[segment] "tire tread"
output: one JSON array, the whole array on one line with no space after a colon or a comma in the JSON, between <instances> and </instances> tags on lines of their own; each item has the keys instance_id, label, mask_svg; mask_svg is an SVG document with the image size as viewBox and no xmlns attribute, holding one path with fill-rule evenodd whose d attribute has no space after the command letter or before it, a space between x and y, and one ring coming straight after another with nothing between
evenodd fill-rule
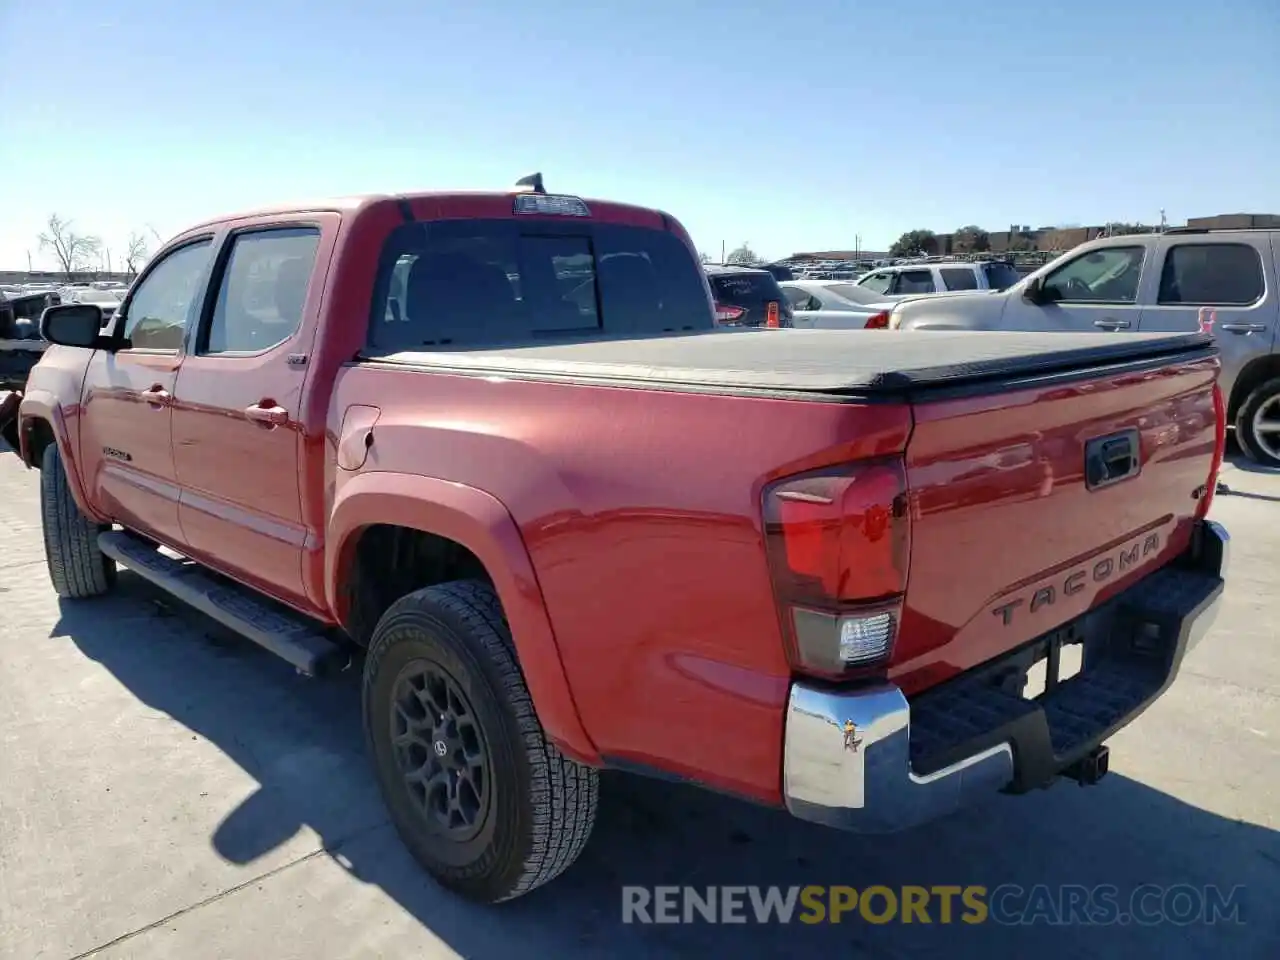
<instances>
[{"instance_id":1,"label":"tire tread","mask_svg":"<svg viewBox=\"0 0 1280 960\"><path fill-rule=\"evenodd\" d=\"M114 563L102 553L97 544L100 527L81 512L70 491L69 481L56 443L50 443L43 452L41 470L41 504L43 537L50 580L58 596L70 599L95 597L107 593L113 585Z\"/></svg>"},{"instance_id":2,"label":"tire tread","mask_svg":"<svg viewBox=\"0 0 1280 960\"><path fill-rule=\"evenodd\" d=\"M501 697L515 720L532 783L527 800L531 812L532 842L514 879L501 889L489 889L484 899L495 903L521 896L557 877L575 861L587 844L594 825L598 803L598 772L563 755L545 736L519 666L506 618L494 589L484 581L455 581L418 590L396 601L381 618L368 651L364 683L367 697L378 662L397 639L396 620L405 614L447 615L462 626L467 640L474 648L473 652L492 667L499 684Z\"/></svg>"}]
</instances>

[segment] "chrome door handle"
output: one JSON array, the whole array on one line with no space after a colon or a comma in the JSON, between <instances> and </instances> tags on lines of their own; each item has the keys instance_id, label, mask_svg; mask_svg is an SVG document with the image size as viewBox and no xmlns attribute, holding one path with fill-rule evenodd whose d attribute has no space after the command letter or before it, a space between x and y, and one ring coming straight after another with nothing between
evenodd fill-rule
<instances>
[{"instance_id":1,"label":"chrome door handle","mask_svg":"<svg viewBox=\"0 0 1280 960\"><path fill-rule=\"evenodd\" d=\"M1110 318L1103 318L1094 321L1094 325L1101 329L1107 330L1126 329L1131 326L1130 321Z\"/></svg>"},{"instance_id":2,"label":"chrome door handle","mask_svg":"<svg viewBox=\"0 0 1280 960\"><path fill-rule=\"evenodd\" d=\"M266 426L279 426L288 423L288 413L286 409L277 405L264 405L260 403L247 407L244 412L248 419L262 424Z\"/></svg>"},{"instance_id":3,"label":"chrome door handle","mask_svg":"<svg viewBox=\"0 0 1280 960\"><path fill-rule=\"evenodd\" d=\"M1235 322L1219 323L1219 329L1235 333L1265 332L1268 325L1261 323Z\"/></svg>"},{"instance_id":4,"label":"chrome door handle","mask_svg":"<svg viewBox=\"0 0 1280 960\"><path fill-rule=\"evenodd\" d=\"M139 397L154 408L161 408L169 405L172 400L172 394L168 391L160 384L154 384L146 390L139 391Z\"/></svg>"}]
</instances>

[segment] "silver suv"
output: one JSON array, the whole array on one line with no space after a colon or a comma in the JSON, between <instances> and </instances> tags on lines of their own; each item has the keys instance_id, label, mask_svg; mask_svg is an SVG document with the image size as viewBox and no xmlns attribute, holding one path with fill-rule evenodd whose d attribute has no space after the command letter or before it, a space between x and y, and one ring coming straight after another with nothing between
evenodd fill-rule
<instances>
[{"instance_id":1,"label":"silver suv","mask_svg":"<svg viewBox=\"0 0 1280 960\"><path fill-rule=\"evenodd\" d=\"M1280 230L1211 230L1180 228L1163 233L1105 238L1084 243L1033 273L1003 293L984 297L940 295L896 302L889 320L890 329L909 330L949 329L1172 332L1211 329L1218 343L1222 362L1221 384L1229 418L1243 452L1259 463L1280 467L1280 358L1274 351L1280 316Z\"/></svg>"}]
</instances>

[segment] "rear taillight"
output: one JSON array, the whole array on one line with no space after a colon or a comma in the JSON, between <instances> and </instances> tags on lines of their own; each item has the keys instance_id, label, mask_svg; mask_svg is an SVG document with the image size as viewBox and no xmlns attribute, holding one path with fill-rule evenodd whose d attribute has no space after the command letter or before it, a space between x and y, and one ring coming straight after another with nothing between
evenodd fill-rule
<instances>
[{"instance_id":1,"label":"rear taillight","mask_svg":"<svg viewBox=\"0 0 1280 960\"><path fill-rule=\"evenodd\" d=\"M889 325L889 312L885 311L881 311L869 317L865 324L865 329L888 329Z\"/></svg>"},{"instance_id":2,"label":"rear taillight","mask_svg":"<svg viewBox=\"0 0 1280 960\"><path fill-rule=\"evenodd\" d=\"M889 658L900 618L908 567L910 534L905 471L900 459L867 461L805 474L776 482L765 490L763 507L767 555L792 668L807 674L839 679L863 668L881 665Z\"/></svg>"},{"instance_id":3,"label":"rear taillight","mask_svg":"<svg viewBox=\"0 0 1280 960\"><path fill-rule=\"evenodd\" d=\"M768 328L777 329L780 325L780 313L778 301L769 301L767 306L765 326Z\"/></svg>"},{"instance_id":4,"label":"rear taillight","mask_svg":"<svg viewBox=\"0 0 1280 960\"><path fill-rule=\"evenodd\" d=\"M1213 399L1215 419L1215 443L1213 457L1204 495L1198 505L1196 515L1198 519L1203 519L1207 515L1212 504L1225 454L1226 436L1226 413L1224 396L1219 385L1215 383L1213 390Z\"/></svg>"},{"instance_id":5,"label":"rear taillight","mask_svg":"<svg viewBox=\"0 0 1280 960\"><path fill-rule=\"evenodd\" d=\"M745 312L744 308L736 306L716 303L715 308L715 313L717 322L722 323L732 323L741 319Z\"/></svg>"}]
</instances>

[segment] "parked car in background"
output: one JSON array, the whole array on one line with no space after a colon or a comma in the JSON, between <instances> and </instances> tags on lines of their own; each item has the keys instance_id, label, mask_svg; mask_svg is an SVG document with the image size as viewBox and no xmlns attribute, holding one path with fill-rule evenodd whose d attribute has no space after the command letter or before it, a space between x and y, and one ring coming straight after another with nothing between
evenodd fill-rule
<instances>
[{"instance_id":1,"label":"parked car in background","mask_svg":"<svg viewBox=\"0 0 1280 960\"><path fill-rule=\"evenodd\" d=\"M894 306L889 327L904 330L932 329L1151 332L1195 331L1201 328L1202 310L1218 342L1222 363L1221 385L1227 400L1227 413L1241 447L1256 462L1280 467L1280 360L1275 351L1275 338L1280 319L1280 230L1211 230L1180 228L1157 234L1120 236L1089 241L1036 271L1002 294L986 297L942 296L905 301Z\"/></svg>"},{"instance_id":2,"label":"parked car in background","mask_svg":"<svg viewBox=\"0 0 1280 960\"><path fill-rule=\"evenodd\" d=\"M39 321L45 309L60 302L60 294L51 290L39 292L23 292L15 293L8 291L0 295L0 435L12 448L18 445L16 414L28 376L40 359L49 344L40 336Z\"/></svg>"},{"instance_id":3,"label":"parked car in background","mask_svg":"<svg viewBox=\"0 0 1280 960\"><path fill-rule=\"evenodd\" d=\"M75 303L96 304L103 310L104 322L112 317L122 300L128 288L109 288L93 286L68 288L63 291L62 302L67 303Z\"/></svg>"},{"instance_id":4,"label":"parked car in background","mask_svg":"<svg viewBox=\"0 0 1280 960\"><path fill-rule=\"evenodd\" d=\"M780 283L782 291L793 311L793 325L797 328L835 329L886 326L892 303L868 289L846 281L814 280L797 280Z\"/></svg>"},{"instance_id":5,"label":"parked car in background","mask_svg":"<svg viewBox=\"0 0 1280 960\"><path fill-rule=\"evenodd\" d=\"M707 275L715 305L717 322L723 326L787 328L793 326L792 310L772 272L762 268L720 264L707 264L703 266Z\"/></svg>"},{"instance_id":6,"label":"parked car in background","mask_svg":"<svg viewBox=\"0 0 1280 960\"><path fill-rule=\"evenodd\" d=\"M925 294L964 291L998 291L1006 289L1016 283L1021 276L1011 263L999 260L979 261L967 261L944 258L925 258L873 270L858 279L856 284L886 299Z\"/></svg>"}]
</instances>

